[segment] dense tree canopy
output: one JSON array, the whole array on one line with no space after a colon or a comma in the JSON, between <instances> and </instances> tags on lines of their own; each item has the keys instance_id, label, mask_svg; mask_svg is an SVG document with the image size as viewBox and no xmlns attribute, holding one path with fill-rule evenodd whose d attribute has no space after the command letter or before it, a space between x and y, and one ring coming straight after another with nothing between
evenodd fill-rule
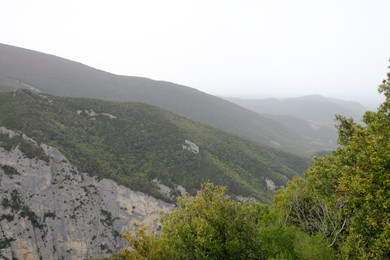
<instances>
[{"instance_id":1,"label":"dense tree canopy","mask_svg":"<svg viewBox=\"0 0 390 260\"><path fill-rule=\"evenodd\" d=\"M131 248L122 250L122 256L126 259L332 259L333 251L326 244L324 239L320 236L311 236L292 226L283 226L279 225L269 206L262 205L258 203L249 201L242 203L234 200L226 195L226 187L215 186L211 183L205 183L195 197L184 197L178 199L178 207L162 219L162 228L160 236L155 233L148 234L145 228L141 227L136 234L125 233L123 237L129 241Z\"/></svg>"},{"instance_id":2,"label":"dense tree canopy","mask_svg":"<svg viewBox=\"0 0 390 260\"><path fill-rule=\"evenodd\" d=\"M275 150L186 119L149 105L131 102L112 102L100 100L58 97L39 94L26 90L18 90L14 92L0 93L0 125L27 135L40 143L44 143L57 148L82 172L88 173L99 178L108 178L126 186L164 200L170 200L178 194L176 186L181 185L193 196L199 188L202 182L210 180L217 184L229 187L229 192L233 194L253 197L265 203L272 203L273 193L266 188L265 178L271 179L278 185L285 185L288 179L297 174L302 174L309 165L308 159ZM48 161L43 150L38 149L21 138L11 139L6 135L0 134L0 145L8 150L18 146L26 155ZM153 181L157 179L174 190L171 195L163 196ZM199 153L195 154L182 148L187 139L199 146Z\"/></svg>"},{"instance_id":3,"label":"dense tree canopy","mask_svg":"<svg viewBox=\"0 0 390 260\"><path fill-rule=\"evenodd\" d=\"M320 231L329 241L329 245L335 247L342 259L390 259L390 72L387 79L379 86L379 92L384 94L386 99L376 112L366 112L363 118L363 124L358 124L351 119L337 115L340 147L331 155L315 158L312 167L305 172L306 179L295 177L286 188L277 192L275 208L278 212L282 221L299 226L305 231L311 233Z\"/></svg>"},{"instance_id":4,"label":"dense tree canopy","mask_svg":"<svg viewBox=\"0 0 390 260\"><path fill-rule=\"evenodd\" d=\"M337 116L340 147L330 155L315 158L311 167L305 172L305 178L295 176L285 188L278 190L275 196L275 203L272 207L249 201L242 203L227 197L225 188L208 183L204 184L201 191L194 197L186 197L178 199L178 208L163 217L161 234L147 233L145 228L140 228L136 234L126 233L123 237L128 240L131 247L122 251L122 257L129 259L337 259L390 259L390 72L379 88L379 92L384 94L386 99L376 112L368 112L364 115L362 125L341 116Z\"/></svg>"}]
</instances>

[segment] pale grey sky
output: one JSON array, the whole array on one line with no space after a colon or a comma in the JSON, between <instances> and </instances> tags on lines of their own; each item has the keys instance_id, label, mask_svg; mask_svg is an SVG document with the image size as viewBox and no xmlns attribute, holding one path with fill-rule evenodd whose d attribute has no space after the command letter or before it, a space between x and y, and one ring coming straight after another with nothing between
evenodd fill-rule
<instances>
[{"instance_id":1,"label":"pale grey sky","mask_svg":"<svg viewBox=\"0 0 390 260\"><path fill-rule=\"evenodd\" d=\"M52 54L73 60L117 74L140 76L187 85L214 95L250 97L284 97L317 94L368 103L379 98L377 87L388 71L390 52L390 0L384 0L239 0L105 0L1 0L0 42Z\"/></svg>"}]
</instances>

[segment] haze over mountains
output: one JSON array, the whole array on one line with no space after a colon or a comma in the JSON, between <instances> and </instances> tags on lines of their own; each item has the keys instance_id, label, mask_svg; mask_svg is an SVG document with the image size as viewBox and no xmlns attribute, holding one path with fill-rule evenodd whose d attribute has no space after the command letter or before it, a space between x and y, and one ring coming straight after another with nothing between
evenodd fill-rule
<instances>
[{"instance_id":1,"label":"haze over mountains","mask_svg":"<svg viewBox=\"0 0 390 260\"><path fill-rule=\"evenodd\" d=\"M167 82L157 81L139 77L119 76L89 67L78 63L54 56L6 45L0 45L0 89L6 90L20 87L34 89L46 93L62 96L86 97L110 100L121 100L136 101L154 105L196 121L230 132L257 142L269 145L290 152L309 155L322 150L328 150L335 147L334 143L330 144L328 140L315 141L298 131L292 131L277 119L259 114L217 97L202 92L195 89Z\"/></svg>"},{"instance_id":2,"label":"haze over mountains","mask_svg":"<svg viewBox=\"0 0 390 260\"><path fill-rule=\"evenodd\" d=\"M151 182L155 177L174 190L176 184L184 187L193 195L203 181L211 180L216 183L229 186L235 195L250 196L264 202L271 202L273 193L267 190L265 178L271 179L277 186L284 185L292 176L302 174L308 164L304 158L248 141L213 128L202 125L149 105L131 102L114 102L81 98L65 98L44 95L25 90L18 90L14 92L0 93L0 125L24 133L36 140L58 148L83 172L89 173L100 178L109 178L119 183L162 199L157 187ZM164 198L171 200L170 196Z\"/></svg>"},{"instance_id":3,"label":"haze over mountains","mask_svg":"<svg viewBox=\"0 0 390 260\"><path fill-rule=\"evenodd\" d=\"M272 203L275 190L283 186L294 176L301 175L310 163L310 157L317 152L333 149L336 145L335 130L330 122L334 112L358 118L363 109L360 105L316 96L293 99L281 102L273 100L259 101L231 100L239 105L185 86L138 77L119 76L51 55L0 44L0 215L0 253L10 258L28 255L46 258L52 255L69 259L74 259L107 256L118 250L124 241L120 237L125 225L138 221L145 221L160 210L169 210L176 197L186 193L195 194L202 182L208 181L228 187L230 194L237 199L251 198L264 203ZM27 227L25 230L14 228L18 222ZM61 242L52 242L60 237Z\"/></svg>"},{"instance_id":4,"label":"haze over mountains","mask_svg":"<svg viewBox=\"0 0 390 260\"><path fill-rule=\"evenodd\" d=\"M353 118L356 122L360 122L364 113L368 109L357 102L347 101L316 95L312 95L295 98L279 99L272 98L260 99L225 98L225 99L258 113L280 123L295 133L299 133L305 137L310 139L312 143L327 144L329 149L335 149L337 142L337 134L335 116L337 114Z\"/></svg>"},{"instance_id":5,"label":"haze over mountains","mask_svg":"<svg viewBox=\"0 0 390 260\"><path fill-rule=\"evenodd\" d=\"M0 93L0 255L12 259L22 259L25 255L49 260L53 256L66 259L89 259L93 257L107 257L125 245L120 235L127 229L135 228L132 223L149 221L148 227L153 228L153 220L160 210L172 209L173 205L164 202L173 202L177 196L189 193L194 195L204 181L209 181L229 187L230 194L239 199L253 198L264 203L271 203L275 189L286 184L293 176L301 175L311 160L255 143L184 118L153 106L136 102L118 102L81 98L58 97L22 89L17 90Z\"/></svg>"},{"instance_id":6,"label":"haze over mountains","mask_svg":"<svg viewBox=\"0 0 390 260\"><path fill-rule=\"evenodd\" d=\"M340 100L338 99L325 97L318 95L309 95L311 96L306 96L294 98L280 99L271 98L265 99L250 99L228 98L226 99L254 111L262 114L283 115L289 115L304 119L315 124L328 125L334 125L335 114L340 114L347 117L351 117L358 122L360 121L362 116L367 110L367 108L356 102Z\"/></svg>"}]
</instances>

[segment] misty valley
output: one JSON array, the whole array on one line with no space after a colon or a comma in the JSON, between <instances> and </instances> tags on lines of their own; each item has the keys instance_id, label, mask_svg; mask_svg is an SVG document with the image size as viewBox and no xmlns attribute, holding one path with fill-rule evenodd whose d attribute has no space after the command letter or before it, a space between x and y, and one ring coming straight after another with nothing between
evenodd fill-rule
<instances>
[{"instance_id":1,"label":"misty valley","mask_svg":"<svg viewBox=\"0 0 390 260\"><path fill-rule=\"evenodd\" d=\"M0 44L0 259L390 259L390 72L377 89L386 99L374 112L356 102L315 95L281 99L247 99L235 97L218 97L178 84L138 77L116 75L59 57L21 48Z\"/></svg>"}]
</instances>

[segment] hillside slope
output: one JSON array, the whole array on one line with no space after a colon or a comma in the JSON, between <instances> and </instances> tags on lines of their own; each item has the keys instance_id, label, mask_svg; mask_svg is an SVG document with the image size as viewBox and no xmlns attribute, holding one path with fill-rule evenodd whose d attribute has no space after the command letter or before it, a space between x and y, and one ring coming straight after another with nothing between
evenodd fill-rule
<instances>
[{"instance_id":1,"label":"hillside slope","mask_svg":"<svg viewBox=\"0 0 390 260\"><path fill-rule=\"evenodd\" d=\"M228 100L278 122L288 129L292 132L307 140L310 144L310 146L329 151L334 150L337 146L337 131L335 125L335 115L340 114L347 117L351 117L358 122L360 121L367 108L356 102L347 101L315 95L284 99L282 100L271 98L258 100L254 99L225 98Z\"/></svg>"},{"instance_id":2,"label":"hillside slope","mask_svg":"<svg viewBox=\"0 0 390 260\"><path fill-rule=\"evenodd\" d=\"M321 148L323 152L327 151L331 151L337 148L337 137L338 139L337 130L335 125L327 125L321 124L303 119L295 116L290 115L276 114L262 114L263 116L271 118L273 120L278 122L283 125L291 131L299 135L308 140L311 146Z\"/></svg>"},{"instance_id":3,"label":"hillside slope","mask_svg":"<svg viewBox=\"0 0 390 260\"><path fill-rule=\"evenodd\" d=\"M109 100L119 100L136 101L154 105L198 122L204 123L212 126L250 139L257 142L280 148L286 151L309 155L314 151L321 150L321 147L312 147L308 141L300 136L290 131L277 122L222 99L191 88L167 82L157 81L139 77L119 76L89 67L85 65L50 55L11 46L0 44L0 90L8 90L16 88L28 88L59 96L66 96L95 98Z\"/></svg>"},{"instance_id":4,"label":"hillside slope","mask_svg":"<svg viewBox=\"0 0 390 260\"><path fill-rule=\"evenodd\" d=\"M97 180L84 173L80 173L77 168L68 161L66 157L55 148L43 144L39 145L23 133L0 127L0 132L2 143L12 140L18 140L19 146L14 148L0 147L0 259L90 259L94 257L106 257L117 251L126 244L120 235L127 230L133 230L133 222L142 222L148 226L157 228L157 222L154 226L154 219L158 217L161 210L166 212L172 209L174 205L163 202L140 192L135 192L108 179ZM33 157L32 150L42 151L41 158ZM30 143L29 150L21 144Z\"/></svg>"},{"instance_id":5,"label":"hillside slope","mask_svg":"<svg viewBox=\"0 0 390 260\"><path fill-rule=\"evenodd\" d=\"M194 122L149 105L138 103L101 101L81 98L64 98L38 94L25 90L0 93L0 126L23 132L36 140L58 148L81 172L86 172L99 178L109 178L134 190L141 191L161 199L170 200L170 195L162 195L156 180L171 188L173 196L178 194L177 185L181 185L194 195L201 182L210 180L218 184L226 185L233 194L243 196L251 196L263 202L271 202L274 193L269 188L269 180L278 185L284 185L292 176L303 173L309 162L305 159L242 139L215 129ZM9 141L3 138L0 146L12 149L19 144L18 140ZM31 153L40 154L32 149Z\"/></svg>"},{"instance_id":6,"label":"hillside slope","mask_svg":"<svg viewBox=\"0 0 390 260\"><path fill-rule=\"evenodd\" d=\"M228 98L228 100L259 113L281 115L290 115L307 120L316 124L329 125L333 125L336 113L347 117L351 117L358 121L360 121L367 108L357 102L347 101L315 95L310 95L294 98L289 98L281 100L272 98L256 100L257 99L248 99Z\"/></svg>"}]
</instances>

